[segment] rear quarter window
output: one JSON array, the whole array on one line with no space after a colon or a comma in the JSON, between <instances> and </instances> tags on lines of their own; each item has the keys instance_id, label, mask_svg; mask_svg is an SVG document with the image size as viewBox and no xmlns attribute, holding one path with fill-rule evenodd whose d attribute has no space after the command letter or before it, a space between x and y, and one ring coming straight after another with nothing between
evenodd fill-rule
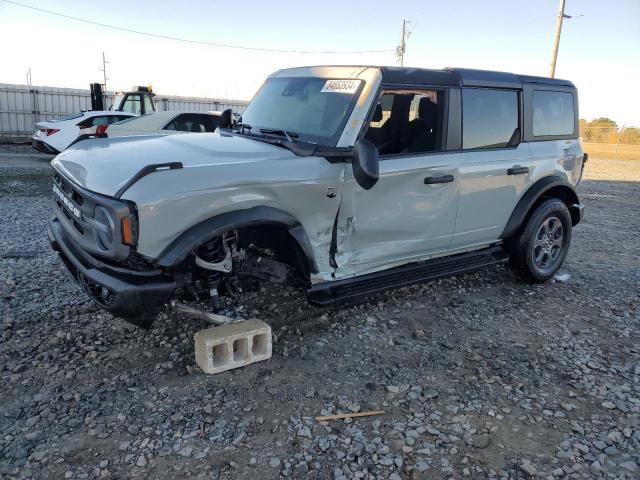
<instances>
[{"instance_id":1,"label":"rear quarter window","mask_svg":"<svg viewBox=\"0 0 640 480\"><path fill-rule=\"evenodd\" d=\"M533 136L547 136L570 135L574 133L575 125L574 98L572 93L541 90L534 90L532 96L533 124Z\"/></svg>"}]
</instances>

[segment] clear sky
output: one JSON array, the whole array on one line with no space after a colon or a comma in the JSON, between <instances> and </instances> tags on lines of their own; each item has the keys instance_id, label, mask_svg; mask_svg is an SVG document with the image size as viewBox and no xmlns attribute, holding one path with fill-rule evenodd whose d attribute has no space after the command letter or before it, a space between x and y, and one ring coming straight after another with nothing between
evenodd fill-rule
<instances>
[{"instance_id":1,"label":"clear sky","mask_svg":"<svg viewBox=\"0 0 640 480\"><path fill-rule=\"evenodd\" d=\"M398 45L402 18L412 20L404 65L432 68L451 66L500 70L548 76L558 0L452 0L447 2L426 0L363 1L359 0L286 1L143 0L137 1L17 0L21 3L131 29L212 42L269 48L320 51L393 50ZM26 71L30 66L34 85L88 88L89 82L102 81L101 52L106 51L109 89L127 89L133 85L153 84L155 91L162 94L249 99L268 74L282 67L318 64L396 64L395 52L359 54L302 54L258 52L196 45L126 33L37 12L0 0L0 83L26 83ZM581 117L589 119L606 115L621 124L640 126L640 0L567 0L566 12L575 17L564 21L556 77L571 79L579 88Z\"/></svg>"}]
</instances>

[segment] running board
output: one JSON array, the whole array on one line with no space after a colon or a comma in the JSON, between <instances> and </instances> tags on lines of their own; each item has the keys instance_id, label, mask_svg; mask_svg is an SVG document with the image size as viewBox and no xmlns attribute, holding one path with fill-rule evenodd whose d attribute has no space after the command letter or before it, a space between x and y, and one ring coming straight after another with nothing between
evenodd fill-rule
<instances>
[{"instance_id":1,"label":"running board","mask_svg":"<svg viewBox=\"0 0 640 480\"><path fill-rule=\"evenodd\" d=\"M415 284L475 271L493 265L504 263L509 259L508 254L499 246L494 246L486 249L404 265L388 270L342 280L328 282L312 286L307 291L307 297L310 303L317 306L325 306L344 302L351 299L372 295L390 289L399 288Z\"/></svg>"}]
</instances>

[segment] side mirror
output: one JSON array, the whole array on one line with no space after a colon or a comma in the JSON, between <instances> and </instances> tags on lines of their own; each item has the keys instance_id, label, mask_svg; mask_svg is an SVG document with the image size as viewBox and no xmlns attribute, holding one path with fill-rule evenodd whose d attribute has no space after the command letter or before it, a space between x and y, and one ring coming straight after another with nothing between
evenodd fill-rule
<instances>
[{"instance_id":1,"label":"side mirror","mask_svg":"<svg viewBox=\"0 0 640 480\"><path fill-rule=\"evenodd\" d=\"M229 129L232 127L233 123L233 119L232 110L230 109L226 109L221 113L219 121L219 128L224 129Z\"/></svg>"},{"instance_id":2,"label":"side mirror","mask_svg":"<svg viewBox=\"0 0 640 480\"><path fill-rule=\"evenodd\" d=\"M366 190L371 189L377 182L379 178L379 157L377 147L372 143L365 139L359 139L354 146L353 153L352 166L354 177L359 185Z\"/></svg>"}]
</instances>

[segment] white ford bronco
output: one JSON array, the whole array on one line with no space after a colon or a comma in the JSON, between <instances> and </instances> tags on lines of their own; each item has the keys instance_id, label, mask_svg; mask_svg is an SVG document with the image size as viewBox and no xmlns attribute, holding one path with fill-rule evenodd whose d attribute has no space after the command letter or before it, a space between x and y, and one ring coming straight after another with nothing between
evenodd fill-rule
<instances>
[{"instance_id":1,"label":"white ford bronco","mask_svg":"<svg viewBox=\"0 0 640 480\"><path fill-rule=\"evenodd\" d=\"M575 87L568 81L497 72L462 69L436 70L363 66L319 66L280 70L269 77L237 120L226 110L216 132L166 136L141 136L81 141L54 158L54 216L49 229L51 244L85 292L104 309L146 328L167 302L210 299L213 310L216 298L260 281L291 282L304 288L311 304L326 305L362 297L387 289L466 272L508 260L517 274L540 283L553 277L567 255L573 227L581 220L583 208L574 188L581 179L585 157L578 139L578 99Z\"/></svg>"}]
</instances>

